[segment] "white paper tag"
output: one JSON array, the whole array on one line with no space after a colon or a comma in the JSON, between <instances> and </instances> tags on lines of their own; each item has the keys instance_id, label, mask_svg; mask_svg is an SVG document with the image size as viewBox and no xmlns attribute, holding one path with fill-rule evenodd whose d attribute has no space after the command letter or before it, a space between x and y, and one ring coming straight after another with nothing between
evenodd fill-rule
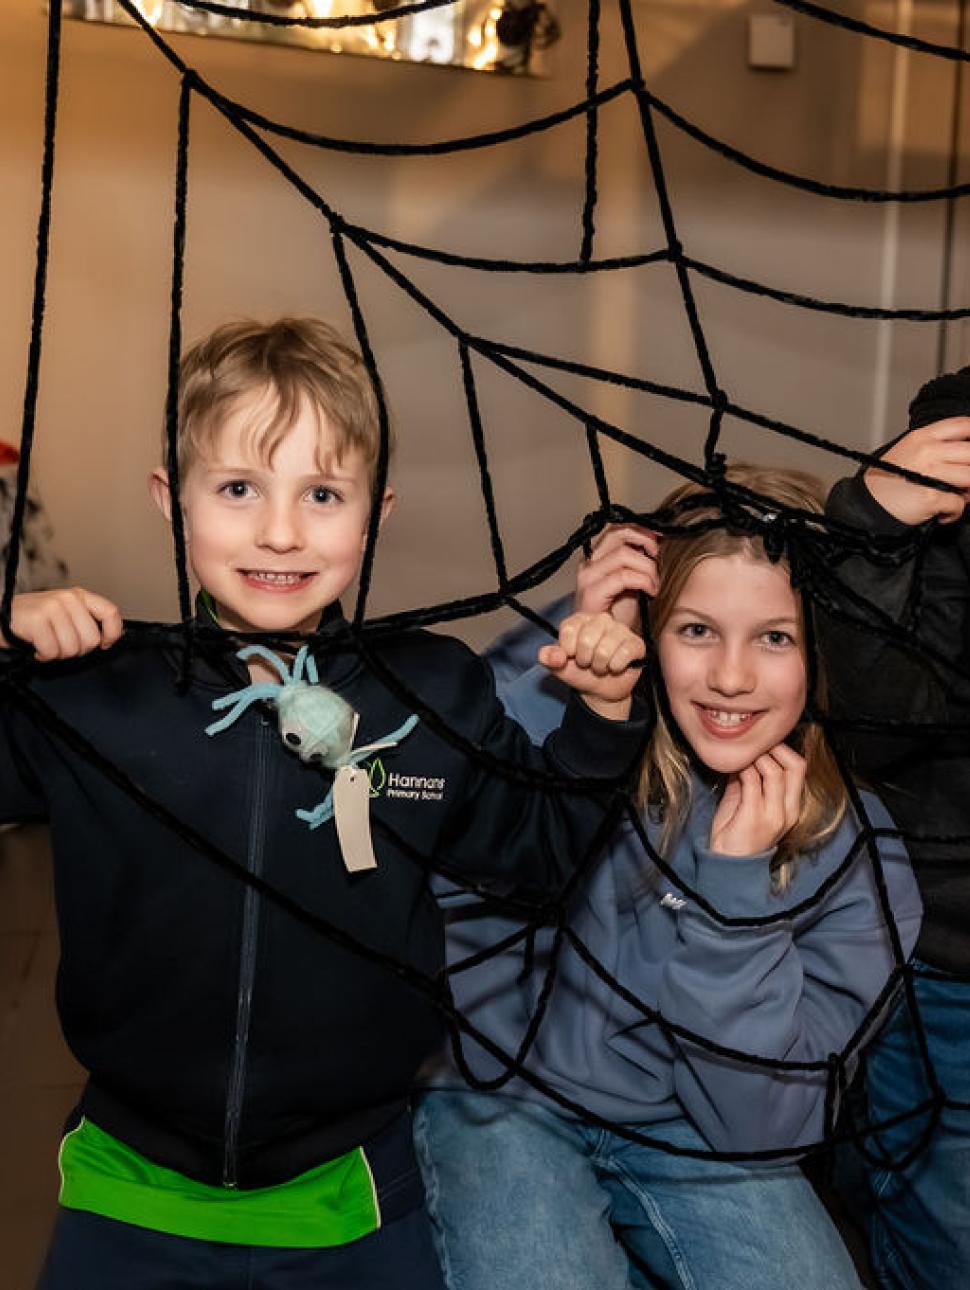
<instances>
[{"instance_id":1,"label":"white paper tag","mask_svg":"<svg viewBox=\"0 0 970 1290\"><path fill-rule=\"evenodd\" d=\"M370 825L370 779L366 770L356 766L343 766L337 771L333 787L334 818L340 847L347 870L352 873L376 868L377 864L373 850Z\"/></svg>"}]
</instances>

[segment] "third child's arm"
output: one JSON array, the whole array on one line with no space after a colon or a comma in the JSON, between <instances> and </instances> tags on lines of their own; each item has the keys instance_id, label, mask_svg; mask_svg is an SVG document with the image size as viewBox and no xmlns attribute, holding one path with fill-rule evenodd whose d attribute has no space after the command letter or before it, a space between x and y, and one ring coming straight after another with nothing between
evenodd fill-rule
<instances>
[{"instance_id":1,"label":"third child's arm","mask_svg":"<svg viewBox=\"0 0 970 1290\"><path fill-rule=\"evenodd\" d=\"M954 524L963 514L966 496L942 492L872 469L862 475L837 482L827 502L828 517L883 537L906 537L917 526L935 519L941 527L928 534L923 553L900 564L876 560L864 553L851 555L836 566L835 576L848 590L848 596L833 587L838 606L861 623L856 627L833 615L820 615L819 630L837 712L933 722L947 719L955 677L954 669L926 660L922 648L966 671L970 665L970 576L966 522ZM970 490L970 418L952 418L909 432L886 453L884 459ZM864 768L874 774L893 749L863 732L853 736ZM896 642L853 596L915 633L917 649Z\"/></svg>"},{"instance_id":2,"label":"third child's arm","mask_svg":"<svg viewBox=\"0 0 970 1290\"><path fill-rule=\"evenodd\" d=\"M865 486L881 507L902 524L913 526L935 519L950 524L962 516L970 493L970 417L952 417L909 431L883 454L881 460L940 481L960 491L954 492L921 485L895 474L871 466L864 474Z\"/></svg>"}]
</instances>

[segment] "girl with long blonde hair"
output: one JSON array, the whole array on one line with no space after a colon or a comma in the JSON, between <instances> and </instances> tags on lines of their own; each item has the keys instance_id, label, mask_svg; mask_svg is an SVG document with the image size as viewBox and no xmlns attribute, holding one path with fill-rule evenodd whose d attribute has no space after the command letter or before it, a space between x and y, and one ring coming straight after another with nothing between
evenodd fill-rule
<instances>
[{"instance_id":1,"label":"girl with long blonde hair","mask_svg":"<svg viewBox=\"0 0 970 1290\"><path fill-rule=\"evenodd\" d=\"M725 476L739 507L726 519L712 492L692 483L665 498L657 514L677 519L665 537L629 525L606 531L580 573L576 607L634 621L641 592L651 596L644 629L650 647L656 723L639 775L639 802L574 900L569 929L627 994L621 994L570 944L561 953L549 1006L525 1062L554 1096L516 1076L495 1092L471 1091L450 1064L435 1073L417 1109L415 1133L449 1290L619 1290L667 1287L677 1290L859 1290L858 1276L837 1231L795 1161L826 1134L827 1059L848 1047L889 981L894 965L890 931L865 850L850 856L859 828L822 730L805 716L824 700L824 682L813 654L811 612L794 586L785 554L763 540L775 510L797 511L808 525L821 508L813 480L793 472L733 466ZM555 928L539 928L533 939L531 970L523 943L452 977L458 1006L507 1054L518 1050L552 959ZM907 954L915 941L922 911L905 851L896 839L878 843L893 918ZM558 724L564 698L556 683L533 669L507 688L505 704L536 739ZM455 962L508 938L516 923L465 903L448 925L449 959ZM466 1038L464 1059L481 1081L503 1074L494 1056ZM872 824L892 827L878 800L863 795ZM492 651L505 672L522 634ZM631 1141L632 1129L655 1145Z\"/></svg>"},{"instance_id":2,"label":"girl with long blonde hair","mask_svg":"<svg viewBox=\"0 0 970 1290\"><path fill-rule=\"evenodd\" d=\"M761 538L727 528L716 499L695 483L674 490L660 506L675 513L686 503L695 502L685 514L685 531L662 544L658 556L659 588L648 609L649 636L658 650L676 651L675 641L691 631L693 644L707 657L713 634L702 624L688 624L682 604L688 583L708 576L701 563L713 560L711 582L728 575L722 586L728 600L749 584L742 570L750 570L750 586L770 588L787 603L788 620L781 625L761 624L777 639L760 652L791 661L793 693L801 696L807 679L805 601L790 587L790 571L785 557L770 561ZM799 857L814 852L836 831L848 805L845 787L820 725L798 722L783 741L799 755L803 764L787 759L801 781L799 805L776 844L770 867L774 887L786 888ZM706 775L703 754L676 728L661 686L654 696L657 718L640 779L640 802L661 819L660 850L666 851L684 823L690 808L692 774ZM736 465L728 470L727 479L792 511L822 512L817 480L805 473ZM742 739L756 723L739 720L736 702L730 722L714 723L714 731L746 757L751 742ZM706 762L706 771L722 772L737 760L729 754ZM815 660L816 701L825 695L820 660ZM742 791L744 781L728 778L728 803ZM742 627L732 611L726 616Z\"/></svg>"}]
</instances>

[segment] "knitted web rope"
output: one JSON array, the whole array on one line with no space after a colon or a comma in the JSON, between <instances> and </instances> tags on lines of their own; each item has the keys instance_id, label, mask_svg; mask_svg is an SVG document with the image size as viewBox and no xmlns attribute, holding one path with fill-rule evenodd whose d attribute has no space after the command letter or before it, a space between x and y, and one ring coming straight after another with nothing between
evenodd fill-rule
<instances>
[{"instance_id":1,"label":"knitted web rope","mask_svg":"<svg viewBox=\"0 0 970 1290\"><path fill-rule=\"evenodd\" d=\"M873 1130L925 1115L917 1143L891 1167L903 1168L928 1141L945 1106L966 1106L947 1098L931 1063L912 983L918 970L905 961L877 846L880 837L908 835L873 826L839 748L845 729L933 731L933 727L863 716L851 721L811 709L809 715L825 727L861 828L837 870L802 904L757 918L726 917L685 884L653 848L627 782L573 779L501 764L451 728L387 667L373 645L388 633L480 615L505 604L536 623L544 621L520 601L521 594L540 585L609 522L636 519L664 533L684 532L697 498L670 512L634 512L613 501L599 445L604 438L704 486L732 527L762 538L769 553L785 554L802 594L834 617L879 632L898 646L921 652L950 695L965 693L970 677L918 640L918 604L901 624L847 588L837 575L840 560L862 552L881 565L895 566L920 557L929 529L891 540L781 505L727 479L719 441L724 417L732 417L863 465L878 459L739 404L720 386L693 291L695 275L799 308L852 317L937 322L970 316L970 308L924 310L813 298L747 279L689 256L680 239L656 129L657 115L739 167L826 199L883 203L952 200L970 192L970 183L919 191L890 191L830 185L768 165L702 131L654 94L644 79L630 0L616 0L629 75L609 87L599 85L600 0L589 0L585 96L571 107L505 130L420 144L355 141L310 133L269 119L222 94L179 56L129 0L118 1L180 78L173 233L167 408L168 460L180 623L126 622L126 637L180 641L184 651L184 681L196 649L215 655L238 647L239 640L193 621L179 494L176 429L191 111L195 98L206 100L319 214L327 227L357 341L379 402L381 440L373 498L384 495L388 464L388 415L380 376L347 251L349 243L453 339L465 395L496 575L495 589L378 618L367 618L380 508L372 507L356 607L346 630L327 640L327 649L351 650L438 735L495 774L546 793L585 793L603 804L602 822L582 864L563 892L545 902L489 894L435 856L422 855L381 820L374 827L426 870L444 874L521 922L521 928L501 942L431 977L368 946L248 870L152 798L44 702L28 683L36 666L23 642L0 665L0 683L9 698L197 852L322 936L397 975L436 1003L451 1024L456 1055L471 1085L494 1087L518 1076L564 1110L639 1143L673 1154L730 1160L768 1160L792 1155L784 1149L720 1152L680 1148L599 1116L544 1082L527 1062L551 997L559 956L567 945L613 990L664 1033L753 1069L826 1073L826 1136L807 1151L827 1151L835 1141L854 1140L868 1157ZM623 818L633 824L645 853L666 878L723 927L756 927L786 920L819 904L854 863L870 864L896 966L867 1016L844 1050L807 1063L766 1057L720 1045L661 1015L613 977L568 924L571 898ZM409 243L348 221L280 155L270 140L277 135L315 148L367 155L430 156L494 147L579 119L585 117L584 192L576 260L543 262L477 257ZM704 385L702 393L529 350L466 331L384 254L386 250L474 271L546 275L610 273L662 262L673 267ZM585 436L599 504L558 547L524 569L510 571L496 511L474 372L484 362L506 373L556 406ZM648 252L606 259L595 257L599 118L602 107L623 97L634 99L663 227L663 245ZM869 1027L897 990L902 988L920 1048L930 1096L917 1107L881 1125L835 1129L836 1114L856 1055ZM539 926L555 927L554 947L531 1022L516 1053L506 1053L453 1006L449 978L527 940ZM0 613L8 637L35 428L48 265L61 45L62 0L50 0L41 201L18 485ZM534 368L574 374L710 410L702 461L688 461L598 416L545 383ZM775 0L815 19L951 60L970 60L964 51L893 35L799 0ZM374 21L365 17L301 19L251 14L205 0L185 0L189 7L270 24L338 27ZM478 1081L462 1058L459 1034L467 1034L505 1067L498 1081ZM444 6L453 0L426 0L380 13L381 22ZM253 633L245 639L274 647L317 638ZM913 482L933 483L917 473L883 464ZM933 839L920 840L970 844L970 836Z\"/></svg>"}]
</instances>

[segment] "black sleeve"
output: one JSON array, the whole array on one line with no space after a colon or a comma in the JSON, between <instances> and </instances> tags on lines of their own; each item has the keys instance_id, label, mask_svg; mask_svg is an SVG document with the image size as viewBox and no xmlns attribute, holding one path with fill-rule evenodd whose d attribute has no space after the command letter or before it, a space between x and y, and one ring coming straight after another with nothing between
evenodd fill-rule
<instances>
[{"instance_id":1,"label":"black sleeve","mask_svg":"<svg viewBox=\"0 0 970 1290\"><path fill-rule=\"evenodd\" d=\"M512 628L491 642L484 653L499 684L510 684L536 665L539 648L550 643L550 637L543 629L528 619L523 619ZM571 592L540 609L541 616L557 627L572 611L574 598Z\"/></svg>"},{"instance_id":2,"label":"black sleeve","mask_svg":"<svg viewBox=\"0 0 970 1290\"><path fill-rule=\"evenodd\" d=\"M921 550L900 564L883 563L864 553L851 554L835 565L830 587L836 608L856 621L848 622L839 614L819 614L819 635L825 660L834 714L934 724L951 720L970 698L970 685L960 680L960 673L970 673L970 579L966 562L969 527L964 520L951 525L936 525L928 530ZM827 516L879 536L904 536L914 531L884 510L872 496L860 475L837 482L828 499ZM871 774L898 756L897 740L874 733L859 732L848 736L862 766ZM913 636L911 645L900 641L879 621L879 611ZM912 756L912 736L907 743Z\"/></svg>"},{"instance_id":3,"label":"black sleeve","mask_svg":"<svg viewBox=\"0 0 970 1290\"><path fill-rule=\"evenodd\" d=\"M629 721L613 721L598 716L577 695L570 696L560 726L550 734L541 748L534 746L524 728L507 716L497 696L489 667L470 655L477 673L474 682L480 715L473 738L486 760L469 758L464 788L452 810L442 842L447 859L464 875L486 879L495 890L556 891L585 857L612 798L616 780L627 773L641 754L647 731L646 713L637 707ZM487 763L493 760L504 766L562 776L601 780L604 786L593 795L568 787L553 789L504 777Z\"/></svg>"},{"instance_id":4,"label":"black sleeve","mask_svg":"<svg viewBox=\"0 0 970 1290\"><path fill-rule=\"evenodd\" d=\"M48 816L46 799L32 763L33 759L29 749L29 741L25 736L25 721L8 695L0 688L0 823L44 819Z\"/></svg>"}]
</instances>

